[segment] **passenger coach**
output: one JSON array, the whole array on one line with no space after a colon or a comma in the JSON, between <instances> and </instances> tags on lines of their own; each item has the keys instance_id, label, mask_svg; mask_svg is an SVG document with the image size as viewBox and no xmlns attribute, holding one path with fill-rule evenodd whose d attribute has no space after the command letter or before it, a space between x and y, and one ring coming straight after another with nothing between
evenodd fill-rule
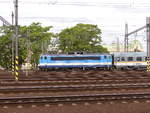
<instances>
[{"instance_id":1,"label":"passenger coach","mask_svg":"<svg viewBox=\"0 0 150 113\"><path fill-rule=\"evenodd\" d=\"M142 69L147 67L147 56L146 52L117 52L119 53L114 53L114 64L117 68L126 69Z\"/></svg>"}]
</instances>

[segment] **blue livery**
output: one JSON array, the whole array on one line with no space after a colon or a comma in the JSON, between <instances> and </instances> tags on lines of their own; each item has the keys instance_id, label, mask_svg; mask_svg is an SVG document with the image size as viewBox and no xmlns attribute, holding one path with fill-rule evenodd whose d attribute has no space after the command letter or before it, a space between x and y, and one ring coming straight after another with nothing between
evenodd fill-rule
<instances>
[{"instance_id":1,"label":"blue livery","mask_svg":"<svg viewBox=\"0 0 150 113\"><path fill-rule=\"evenodd\" d=\"M60 54L56 55L41 55L40 58L38 66L40 69L44 69L61 68L73 68L77 67L81 68L86 67L97 68L95 67L105 68L107 67L108 68L112 67L112 59L113 61L112 55L108 54L86 54L88 55L84 54L79 54L67 55Z\"/></svg>"}]
</instances>

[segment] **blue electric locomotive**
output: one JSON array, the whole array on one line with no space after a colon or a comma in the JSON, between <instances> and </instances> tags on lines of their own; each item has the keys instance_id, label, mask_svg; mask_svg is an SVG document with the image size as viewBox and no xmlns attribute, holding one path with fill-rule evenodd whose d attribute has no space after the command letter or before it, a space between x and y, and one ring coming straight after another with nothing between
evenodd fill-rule
<instances>
[{"instance_id":1,"label":"blue electric locomotive","mask_svg":"<svg viewBox=\"0 0 150 113\"><path fill-rule=\"evenodd\" d=\"M45 69L62 68L87 68L85 67L92 68L110 68L114 65L112 65L113 59L111 54L75 54L71 55L67 54L63 55L64 54L60 54L56 55L41 55L40 58L38 66L41 69Z\"/></svg>"}]
</instances>

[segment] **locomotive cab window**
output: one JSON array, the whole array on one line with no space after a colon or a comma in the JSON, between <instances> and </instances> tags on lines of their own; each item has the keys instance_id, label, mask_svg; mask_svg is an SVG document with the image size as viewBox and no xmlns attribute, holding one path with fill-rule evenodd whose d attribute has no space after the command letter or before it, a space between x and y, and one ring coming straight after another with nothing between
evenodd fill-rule
<instances>
[{"instance_id":1,"label":"locomotive cab window","mask_svg":"<svg viewBox=\"0 0 150 113\"><path fill-rule=\"evenodd\" d=\"M117 61L120 61L120 57L117 57Z\"/></svg>"},{"instance_id":2,"label":"locomotive cab window","mask_svg":"<svg viewBox=\"0 0 150 113\"><path fill-rule=\"evenodd\" d=\"M43 58L44 57L40 57L42 61Z\"/></svg>"},{"instance_id":3,"label":"locomotive cab window","mask_svg":"<svg viewBox=\"0 0 150 113\"><path fill-rule=\"evenodd\" d=\"M133 57L128 57L128 61L133 61Z\"/></svg>"},{"instance_id":4,"label":"locomotive cab window","mask_svg":"<svg viewBox=\"0 0 150 113\"><path fill-rule=\"evenodd\" d=\"M45 55L44 59L46 60L47 58Z\"/></svg>"},{"instance_id":5,"label":"locomotive cab window","mask_svg":"<svg viewBox=\"0 0 150 113\"><path fill-rule=\"evenodd\" d=\"M142 61L142 57L138 57L137 56L136 61Z\"/></svg>"}]
</instances>

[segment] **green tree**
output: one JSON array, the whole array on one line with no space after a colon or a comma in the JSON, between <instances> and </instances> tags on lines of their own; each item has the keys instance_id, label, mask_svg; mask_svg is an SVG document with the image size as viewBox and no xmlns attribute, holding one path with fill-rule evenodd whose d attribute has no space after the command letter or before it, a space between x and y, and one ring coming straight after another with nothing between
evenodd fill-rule
<instances>
[{"instance_id":1,"label":"green tree","mask_svg":"<svg viewBox=\"0 0 150 113\"><path fill-rule=\"evenodd\" d=\"M5 68L8 69L10 68L11 64L11 42L10 37L12 36L12 32L10 32L10 28L9 28L5 26L6 27L0 27L1 36L0 37L0 65ZM6 34L7 32L7 36Z\"/></svg>"},{"instance_id":2,"label":"green tree","mask_svg":"<svg viewBox=\"0 0 150 113\"><path fill-rule=\"evenodd\" d=\"M96 26L98 25L86 24L77 24L76 26L69 28L67 28L63 30L58 34L59 40L59 48L62 52L66 53L69 52L82 51L90 53L101 52L108 52L107 49L101 46L101 41L102 43L101 36L101 30Z\"/></svg>"},{"instance_id":3,"label":"green tree","mask_svg":"<svg viewBox=\"0 0 150 113\"><path fill-rule=\"evenodd\" d=\"M50 33L50 28L51 30L52 26L44 27L42 27L40 23L33 23L29 26L23 28L25 29L21 32L28 32L28 34L27 34L30 39L31 45L31 52L33 53L31 57L31 64L32 62L33 66L36 66L38 63L39 58L40 54L48 52L47 51L49 43L50 45L51 36L52 38L54 34L51 31Z\"/></svg>"},{"instance_id":4,"label":"green tree","mask_svg":"<svg viewBox=\"0 0 150 113\"><path fill-rule=\"evenodd\" d=\"M27 52L28 53L27 49L28 43L26 42L30 42L31 60L32 65L36 66L38 63L39 58L40 54L45 53L48 47L49 41L50 43L51 38L53 35L54 34L50 32L50 30L52 27L53 26L43 27L42 27L40 23L32 23L31 25L27 26L19 26L19 64L20 66L25 62L28 56ZM12 30L11 31L10 27L2 27L4 26L0 27L0 60L0 64L3 68L8 69L12 68L11 67L11 56L12 52L11 48L11 39L13 35Z\"/></svg>"}]
</instances>

